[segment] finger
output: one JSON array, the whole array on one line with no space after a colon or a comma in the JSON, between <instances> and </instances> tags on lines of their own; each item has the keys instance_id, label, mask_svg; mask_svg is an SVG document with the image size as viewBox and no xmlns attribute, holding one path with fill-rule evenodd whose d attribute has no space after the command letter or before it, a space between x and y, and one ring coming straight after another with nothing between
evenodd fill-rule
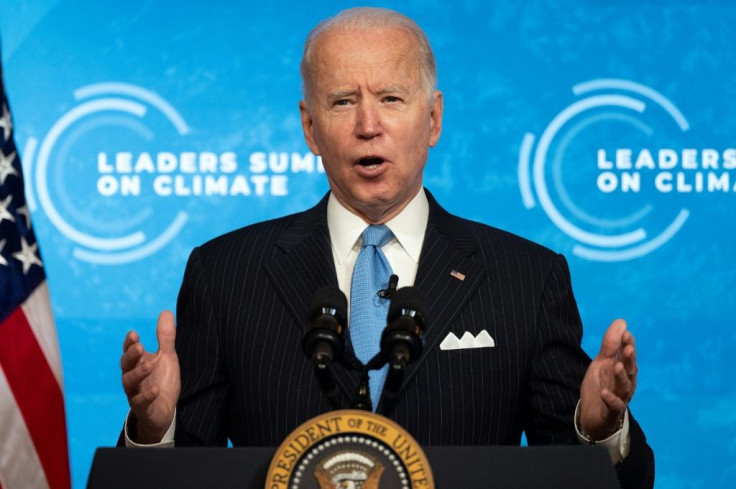
<instances>
[{"instance_id":1,"label":"finger","mask_svg":"<svg viewBox=\"0 0 736 489\"><path fill-rule=\"evenodd\" d=\"M619 397L607 389L604 389L601 393L601 399L608 409L607 421L611 423L618 421L623 414L626 408L626 403Z\"/></svg>"},{"instance_id":2,"label":"finger","mask_svg":"<svg viewBox=\"0 0 736 489\"><path fill-rule=\"evenodd\" d=\"M613 393L625 402L627 402L631 397L633 384L622 362L618 362L614 367L614 388Z\"/></svg>"},{"instance_id":3,"label":"finger","mask_svg":"<svg viewBox=\"0 0 736 489\"><path fill-rule=\"evenodd\" d=\"M126 372L122 376L122 381L124 390L127 396L130 397L138 393L141 384L150 374L152 369L149 362L143 362L136 367Z\"/></svg>"},{"instance_id":4,"label":"finger","mask_svg":"<svg viewBox=\"0 0 736 489\"><path fill-rule=\"evenodd\" d=\"M628 376L632 379L636 377L638 370L636 348L631 344L626 346L623 350L622 360L623 364Z\"/></svg>"},{"instance_id":5,"label":"finger","mask_svg":"<svg viewBox=\"0 0 736 489\"><path fill-rule=\"evenodd\" d=\"M121 368L124 373L134 368L139 362L143 355L145 351L142 344L139 342L131 344L128 349L125 351L121 357Z\"/></svg>"},{"instance_id":6,"label":"finger","mask_svg":"<svg viewBox=\"0 0 736 489\"><path fill-rule=\"evenodd\" d=\"M175 341L176 331L174 317L170 311L164 311L159 315L156 332L160 352L169 353L173 353L175 350Z\"/></svg>"},{"instance_id":7,"label":"finger","mask_svg":"<svg viewBox=\"0 0 736 489\"><path fill-rule=\"evenodd\" d=\"M143 390L135 395L129 398L129 403L132 409L137 413L143 413L151 404L151 403L157 399L159 392L155 386L150 389Z\"/></svg>"},{"instance_id":8,"label":"finger","mask_svg":"<svg viewBox=\"0 0 736 489\"><path fill-rule=\"evenodd\" d=\"M136 331L132 330L127 333L127 334L124 341L123 348L123 352L124 352L134 343L139 342L139 336Z\"/></svg>"},{"instance_id":9,"label":"finger","mask_svg":"<svg viewBox=\"0 0 736 489\"><path fill-rule=\"evenodd\" d=\"M599 354L599 355L607 357L615 357L619 352L620 347L621 349L623 335L626 330L627 326L626 322L622 319L615 319L608 328L604 336Z\"/></svg>"},{"instance_id":10,"label":"finger","mask_svg":"<svg viewBox=\"0 0 736 489\"><path fill-rule=\"evenodd\" d=\"M626 346L630 345L635 346L635 338L631 331L627 329L623 334L622 337L622 343Z\"/></svg>"}]
</instances>

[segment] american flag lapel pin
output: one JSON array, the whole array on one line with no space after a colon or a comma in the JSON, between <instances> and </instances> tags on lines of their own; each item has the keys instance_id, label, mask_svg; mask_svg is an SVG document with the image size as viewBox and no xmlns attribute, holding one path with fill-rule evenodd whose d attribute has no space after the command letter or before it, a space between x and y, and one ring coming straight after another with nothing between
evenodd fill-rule
<instances>
[{"instance_id":1,"label":"american flag lapel pin","mask_svg":"<svg viewBox=\"0 0 736 489\"><path fill-rule=\"evenodd\" d=\"M466 277L465 274L453 269L450 273L451 276L461 281L464 281L465 277Z\"/></svg>"}]
</instances>

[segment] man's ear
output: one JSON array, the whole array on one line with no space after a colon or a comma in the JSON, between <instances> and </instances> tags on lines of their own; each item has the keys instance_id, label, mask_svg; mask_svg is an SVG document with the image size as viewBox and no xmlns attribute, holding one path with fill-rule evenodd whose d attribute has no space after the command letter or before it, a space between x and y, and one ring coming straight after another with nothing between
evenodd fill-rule
<instances>
[{"instance_id":1,"label":"man's ear","mask_svg":"<svg viewBox=\"0 0 736 489\"><path fill-rule=\"evenodd\" d=\"M311 152L319 157L319 150L314 136L313 127L313 120L309 112L309 109L306 101L303 100L299 102L299 107L303 132L305 140Z\"/></svg>"},{"instance_id":2,"label":"man's ear","mask_svg":"<svg viewBox=\"0 0 736 489\"><path fill-rule=\"evenodd\" d=\"M434 92L431 105L431 111L430 115L431 119L431 126L429 142L429 147L433 147L438 143L442 129L443 105L443 95L441 91L438 90Z\"/></svg>"}]
</instances>

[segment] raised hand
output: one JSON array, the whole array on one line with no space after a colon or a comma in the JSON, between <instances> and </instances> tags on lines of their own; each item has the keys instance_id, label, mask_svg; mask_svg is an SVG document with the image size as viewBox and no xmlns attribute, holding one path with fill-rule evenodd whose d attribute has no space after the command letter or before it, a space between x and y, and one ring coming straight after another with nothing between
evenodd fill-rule
<instances>
[{"instance_id":1,"label":"raised hand","mask_svg":"<svg viewBox=\"0 0 736 489\"><path fill-rule=\"evenodd\" d=\"M173 314L169 311L164 311L159 315L156 331L159 348L156 353L146 352L136 331L130 331L125 338L121 360L122 382L132 413L128 423L128 435L134 442L142 444L159 443L172 423L181 385L179 364L175 348L175 339L176 331Z\"/></svg>"},{"instance_id":2,"label":"raised hand","mask_svg":"<svg viewBox=\"0 0 736 489\"><path fill-rule=\"evenodd\" d=\"M580 424L583 430L594 440L603 440L619 429L620 422L635 391L638 371L634 336L628 331L626 322L620 318L612 322L604 336L600 351L589 366L581 386Z\"/></svg>"}]
</instances>

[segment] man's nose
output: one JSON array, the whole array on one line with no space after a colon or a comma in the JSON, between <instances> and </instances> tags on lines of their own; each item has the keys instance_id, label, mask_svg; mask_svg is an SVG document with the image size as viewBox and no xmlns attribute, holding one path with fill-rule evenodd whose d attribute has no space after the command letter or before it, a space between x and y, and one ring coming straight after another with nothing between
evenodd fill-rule
<instances>
[{"instance_id":1,"label":"man's nose","mask_svg":"<svg viewBox=\"0 0 736 489\"><path fill-rule=\"evenodd\" d=\"M358 104L356 118L356 125L355 129L357 137L363 139L371 139L379 135L382 130L379 110L375 105L366 101L364 101Z\"/></svg>"}]
</instances>

